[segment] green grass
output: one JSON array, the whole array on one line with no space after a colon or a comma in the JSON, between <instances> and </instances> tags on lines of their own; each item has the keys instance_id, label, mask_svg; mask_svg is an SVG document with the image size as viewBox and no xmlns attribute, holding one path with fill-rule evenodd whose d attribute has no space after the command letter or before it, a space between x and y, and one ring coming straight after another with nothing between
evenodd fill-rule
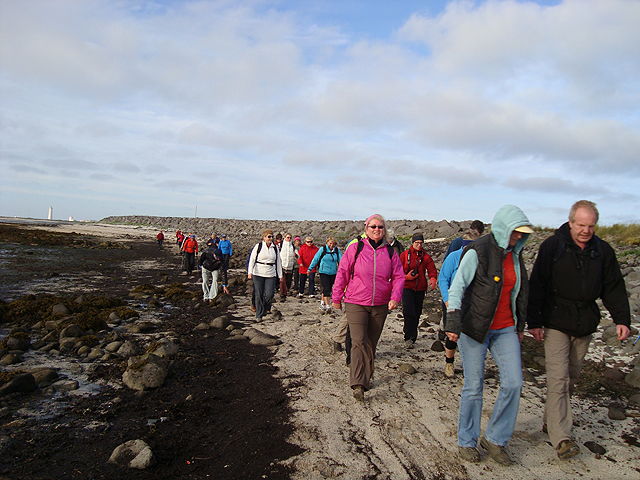
<instances>
[{"instance_id":1,"label":"green grass","mask_svg":"<svg viewBox=\"0 0 640 480\"><path fill-rule=\"evenodd\" d=\"M634 245L640 246L640 224L633 223L631 224L616 224L609 226L596 226L596 234L607 241L621 245L629 246Z\"/></svg>"}]
</instances>

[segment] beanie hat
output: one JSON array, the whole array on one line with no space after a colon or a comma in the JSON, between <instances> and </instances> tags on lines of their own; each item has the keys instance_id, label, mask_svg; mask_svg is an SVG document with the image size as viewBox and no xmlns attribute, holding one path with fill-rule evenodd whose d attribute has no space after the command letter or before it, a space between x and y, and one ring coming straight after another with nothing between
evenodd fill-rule
<instances>
[{"instance_id":1,"label":"beanie hat","mask_svg":"<svg viewBox=\"0 0 640 480\"><path fill-rule=\"evenodd\" d=\"M414 233L412 237L412 243L416 242L416 241L420 240L424 241L424 237L423 236L421 233Z\"/></svg>"}]
</instances>

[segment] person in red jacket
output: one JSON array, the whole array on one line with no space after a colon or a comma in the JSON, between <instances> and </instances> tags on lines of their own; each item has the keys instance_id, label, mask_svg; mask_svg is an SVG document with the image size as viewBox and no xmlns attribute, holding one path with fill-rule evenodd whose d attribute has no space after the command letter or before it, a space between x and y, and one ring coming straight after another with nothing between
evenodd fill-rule
<instances>
[{"instance_id":1,"label":"person in red jacket","mask_svg":"<svg viewBox=\"0 0 640 480\"><path fill-rule=\"evenodd\" d=\"M164 240L165 237L164 236L163 231L161 231L157 234L158 248L161 249L162 249L162 244Z\"/></svg>"},{"instance_id":2,"label":"person in red jacket","mask_svg":"<svg viewBox=\"0 0 640 480\"><path fill-rule=\"evenodd\" d=\"M310 237L306 237L305 242L300 248L298 261L299 269L299 297L304 297L304 286L308 275L309 279L308 295L311 299L315 294L315 276L316 270L315 268L310 271L308 269L317 251L319 250L317 246L313 244L313 239Z\"/></svg>"},{"instance_id":3,"label":"person in red jacket","mask_svg":"<svg viewBox=\"0 0 640 480\"><path fill-rule=\"evenodd\" d=\"M196 264L196 255L198 251L198 244L195 238L195 234L190 234L184 241L182 245L182 249L184 253L184 266L187 274L191 274Z\"/></svg>"},{"instance_id":4,"label":"person in red jacket","mask_svg":"<svg viewBox=\"0 0 640 480\"><path fill-rule=\"evenodd\" d=\"M402 298L404 323L404 339L406 347L412 349L417 339L418 324L422 309L425 293L428 289L434 290L437 280L437 271L433 259L423 248L424 239L422 233L415 233L412 238L412 243L409 249L403 252L400 257L405 275L405 280Z\"/></svg>"}]
</instances>

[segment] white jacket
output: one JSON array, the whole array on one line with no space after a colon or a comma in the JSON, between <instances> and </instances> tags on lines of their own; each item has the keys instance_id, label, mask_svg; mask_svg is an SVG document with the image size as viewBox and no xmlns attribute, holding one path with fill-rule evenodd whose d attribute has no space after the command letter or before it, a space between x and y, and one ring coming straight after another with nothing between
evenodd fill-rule
<instances>
[{"instance_id":1,"label":"white jacket","mask_svg":"<svg viewBox=\"0 0 640 480\"><path fill-rule=\"evenodd\" d=\"M294 266L296 263L296 256L294 247L292 243L287 241L283 241L282 246L280 251L281 255L282 267L284 270L289 272L293 270Z\"/></svg>"},{"instance_id":2,"label":"white jacket","mask_svg":"<svg viewBox=\"0 0 640 480\"><path fill-rule=\"evenodd\" d=\"M251 253L248 268L248 274L254 275L267 278L275 277L282 278L283 275L282 270L281 256L277 251L277 247L272 243L268 248L264 240L260 243L255 245ZM259 255L257 252L259 244L262 244Z\"/></svg>"}]
</instances>

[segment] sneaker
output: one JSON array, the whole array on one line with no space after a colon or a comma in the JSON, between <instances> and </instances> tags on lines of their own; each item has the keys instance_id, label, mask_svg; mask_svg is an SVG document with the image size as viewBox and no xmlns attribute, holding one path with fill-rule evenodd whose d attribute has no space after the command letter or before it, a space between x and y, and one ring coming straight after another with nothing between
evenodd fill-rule
<instances>
[{"instance_id":1,"label":"sneaker","mask_svg":"<svg viewBox=\"0 0 640 480\"><path fill-rule=\"evenodd\" d=\"M452 378L455 376L454 365L453 363L446 363L445 365L445 369L444 373L447 378Z\"/></svg>"},{"instance_id":2,"label":"sneaker","mask_svg":"<svg viewBox=\"0 0 640 480\"><path fill-rule=\"evenodd\" d=\"M303 298L304 296L304 294L303 293L299 293L297 296L299 297L297 298Z\"/></svg>"},{"instance_id":3,"label":"sneaker","mask_svg":"<svg viewBox=\"0 0 640 480\"><path fill-rule=\"evenodd\" d=\"M414 347L414 341L410 339L404 341L406 349L413 349Z\"/></svg>"},{"instance_id":4,"label":"sneaker","mask_svg":"<svg viewBox=\"0 0 640 480\"><path fill-rule=\"evenodd\" d=\"M572 457L580 453L580 450L578 446L574 441L570 440L562 440L556 448L557 455L561 459L567 459Z\"/></svg>"},{"instance_id":5,"label":"sneaker","mask_svg":"<svg viewBox=\"0 0 640 480\"><path fill-rule=\"evenodd\" d=\"M477 448L471 447L460 447L459 445L458 450L459 456L464 460L469 462L478 463L481 461L481 458Z\"/></svg>"},{"instance_id":6,"label":"sneaker","mask_svg":"<svg viewBox=\"0 0 640 480\"><path fill-rule=\"evenodd\" d=\"M504 446L496 445L486 440L484 436L480 439L480 444L483 449L487 450L491 457L498 463L505 465L511 465L512 462Z\"/></svg>"},{"instance_id":7,"label":"sneaker","mask_svg":"<svg viewBox=\"0 0 640 480\"><path fill-rule=\"evenodd\" d=\"M308 298L315 298L315 295L308 295Z\"/></svg>"},{"instance_id":8,"label":"sneaker","mask_svg":"<svg viewBox=\"0 0 640 480\"><path fill-rule=\"evenodd\" d=\"M363 402L364 400L364 387L360 385L356 385L353 390L353 397L358 401Z\"/></svg>"}]
</instances>

